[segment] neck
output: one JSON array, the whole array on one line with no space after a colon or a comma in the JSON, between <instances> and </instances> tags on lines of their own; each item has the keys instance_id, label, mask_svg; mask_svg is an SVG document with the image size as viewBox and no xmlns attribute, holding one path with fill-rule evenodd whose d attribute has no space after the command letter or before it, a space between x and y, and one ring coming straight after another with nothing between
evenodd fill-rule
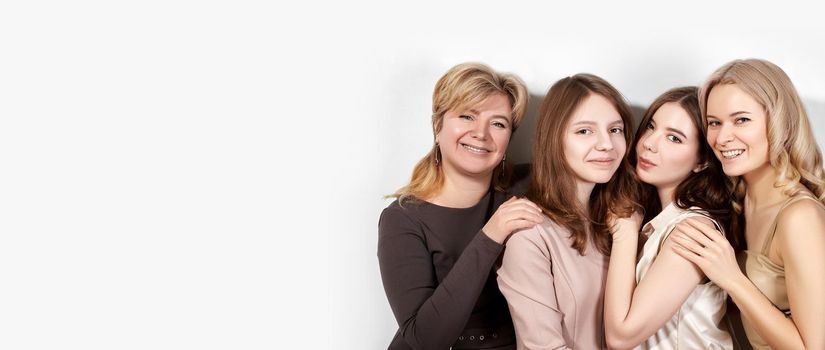
<instances>
[{"instance_id":1,"label":"neck","mask_svg":"<svg viewBox=\"0 0 825 350\"><path fill-rule=\"evenodd\" d=\"M577 184L577 199L580 206L585 214L589 215L589 205L590 197L595 186L595 183L583 183L579 181Z\"/></svg>"},{"instance_id":2,"label":"neck","mask_svg":"<svg viewBox=\"0 0 825 350\"><path fill-rule=\"evenodd\" d=\"M674 194L675 188L671 186L666 187L657 188L657 190L662 209L668 206L674 200L673 196Z\"/></svg>"},{"instance_id":3,"label":"neck","mask_svg":"<svg viewBox=\"0 0 825 350\"><path fill-rule=\"evenodd\" d=\"M435 204L446 207L461 208L470 207L478 203L481 198L487 193L490 187L492 174L484 176L468 176L453 171L449 171L445 168L445 177L443 187L430 201Z\"/></svg>"},{"instance_id":4,"label":"neck","mask_svg":"<svg viewBox=\"0 0 825 350\"><path fill-rule=\"evenodd\" d=\"M746 186L745 206L752 210L757 210L762 207L772 205L783 200L787 197L780 188L776 187L777 174L775 169L767 162L765 165L748 173L743 176Z\"/></svg>"}]
</instances>

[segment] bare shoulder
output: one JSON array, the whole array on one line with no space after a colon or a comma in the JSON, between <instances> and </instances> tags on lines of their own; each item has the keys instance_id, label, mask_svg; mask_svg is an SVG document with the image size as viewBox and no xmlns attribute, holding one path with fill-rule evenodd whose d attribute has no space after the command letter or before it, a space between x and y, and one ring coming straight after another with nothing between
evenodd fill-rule
<instances>
[{"instance_id":1,"label":"bare shoulder","mask_svg":"<svg viewBox=\"0 0 825 350\"><path fill-rule=\"evenodd\" d=\"M780 249L784 248L790 251L807 250L812 248L817 249L825 249L825 207L813 200L797 200L786 207L778 215L775 239L779 244Z\"/></svg>"},{"instance_id":2,"label":"bare shoulder","mask_svg":"<svg viewBox=\"0 0 825 350\"><path fill-rule=\"evenodd\" d=\"M813 200L797 200L786 207L778 214L777 221L778 225L777 230L785 231L789 229L794 230L802 230L806 231L821 230L825 227L825 207L820 203Z\"/></svg>"}]
</instances>

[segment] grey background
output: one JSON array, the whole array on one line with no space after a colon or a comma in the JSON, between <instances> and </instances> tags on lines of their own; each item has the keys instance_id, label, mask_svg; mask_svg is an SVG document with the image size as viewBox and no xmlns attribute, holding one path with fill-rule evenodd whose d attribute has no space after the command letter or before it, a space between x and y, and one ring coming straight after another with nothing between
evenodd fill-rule
<instances>
[{"instance_id":1,"label":"grey background","mask_svg":"<svg viewBox=\"0 0 825 350\"><path fill-rule=\"evenodd\" d=\"M466 1L398 3L371 1L338 2L180 1L116 3L85 1L4 2L0 8L0 349L385 349L396 328L381 286L375 252L377 217L387 202L382 197L407 182L413 165L430 147L430 97L434 83L449 67L463 61L479 61L522 76L533 96L542 96L553 81L576 72L596 73L614 84L633 105L643 108L658 94L675 85L698 84L715 68L733 58L762 56L786 69L809 108L819 141L825 137L825 27L812 2L657 2L579 3ZM513 156L525 159L530 124L525 124L513 141Z\"/></svg>"}]
</instances>

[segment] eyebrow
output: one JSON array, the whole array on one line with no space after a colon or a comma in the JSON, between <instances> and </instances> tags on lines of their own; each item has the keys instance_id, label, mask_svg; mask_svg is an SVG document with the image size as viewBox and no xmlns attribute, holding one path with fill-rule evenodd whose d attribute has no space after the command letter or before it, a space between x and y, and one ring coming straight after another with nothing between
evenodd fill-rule
<instances>
[{"instance_id":1,"label":"eyebrow","mask_svg":"<svg viewBox=\"0 0 825 350\"><path fill-rule=\"evenodd\" d=\"M678 129L670 127L666 127L665 130L678 134L684 138L684 139L688 139L685 133ZM653 118L652 118L647 122L654 124L655 126L656 122L654 118ZM707 116L710 117L712 116Z\"/></svg>"},{"instance_id":2,"label":"eyebrow","mask_svg":"<svg viewBox=\"0 0 825 350\"><path fill-rule=\"evenodd\" d=\"M747 111L737 111L730 114L729 113L729 117L734 117L743 114L751 114L751 112ZM707 118L717 118L718 120L718 117L714 115L707 115Z\"/></svg>"},{"instance_id":3,"label":"eyebrow","mask_svg":"<svg viewBox=\"0 0 825 350\"><path fill-rule=\"evenodd\" d=\"M503 115L494 115L490 118L502 118L507 120L508 122L511 121L511 117ZM470 109L469 112L475 115L479 115L480 113L480 112L474 109Z\"/></svg>"},{"instance_id":4,"label":"eyebrow","mask_svg":"<svg viewBox=\"0 0 825 350\"><path fill-rule=\"evenodd\" d=\"M580 121L575 123L571 124L571 126L582 125L595 125L598 123L591 121ZM607 124L611 126L618 124L624 125L624 124L623 120L619 119L617 119Z\"/></svg>"},{"instance_id":5,"label":"eyebrow","mask_svg":"<svg viewBox=\"0 0 825 350\"><path fill-rule=\"evenodd\" d=\"M671 132L676 133L680 135L685 139L687 139L687 136L681 131L677 129L668 127L668 128L665 129Z\"/></svg>"}]
</instances>

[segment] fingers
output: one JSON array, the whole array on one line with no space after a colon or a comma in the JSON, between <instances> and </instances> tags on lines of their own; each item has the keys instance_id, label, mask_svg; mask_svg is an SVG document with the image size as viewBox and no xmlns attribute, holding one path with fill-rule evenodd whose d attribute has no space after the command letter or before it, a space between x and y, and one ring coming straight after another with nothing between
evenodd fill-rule
<instances>
[{"instance_id":1,"label":"fingers","mask_svg":"<svg viewBox=\"0 0 825 350\"><path fill-rule=\"evenodd\" d=\"M505 225L510 225L510 222L522 220L531 222L531 226L537 224L541 223L545 218L540 214L535 213L531 211L517 210L519 211L512 211L502 215L502 223Z\"/></svg>"},{"instance_id":2,"label":"fingers","mask_svg":"<svg viewBox=\"0 0 825 350\"><path fill-rule=\"evenodd\" d=\"M506 221L519 220L527 220L535 224L541 223L544 219L544 217L540 211L533 210L521 208L517 208L509 212L506 216Z\"/></svg>"},{"instance_id":3,"label":"fingers","mask_svg":"<svg viewBox=\"0 0 825 350\"><path fill-rule=\"evenodd\" d=\"M521 219L514 219L509 221L508 221L506 225L509 232L512 232L523 229L530 228L537 224L537 223L531 220Z\"/></svg>"},{"instance_id":4,"label":"fingers","mask_svg":"<svg viewBox=\"0 0 825 350\"><path fill-rule=\"evenodd\" d=\"M687 260L693 263L701 268L702 267L701 263L702 263L707 252L707 247L686 234L682 230L682 224L679 224L670 235L667 239L673 242L673 251ZM692 229L689 226L688 229Z\"/></svg>"},{"instance_id":5,"label":"fingers","mask_svg":"<svg viewBox=\"0 0 825 350\"><path fill-rule=\"evenodd\" d=\"M696 242L704 247L709 246L714 244L714 241L709 238L709 236L713 236L717 234L706 235L701 229L697 229L696 227L691 225L690 218L677 225L672 235L686 238Z\"/></svg>"},{"instance_id":6,"label":"fingers","mask_svg":"<svg viewBox=\"0 0 825 350\"><path fill-rule=\"evenodd\" d=\"M531 211L541 213L541 209L533 203L526 200L519 200L514 202L503 205L499 207L499 211L503 210L506 211L510 210L519 209Z\"/></svg>"},{"instance_id":7,"label":"fingers","mask_svg":"<svg viewBox=\"0 0 825 350\"><path fill-rule=\"evenodd\" d=\"M502 216L502 218L506 221L517 219L525 219L531 221L536 224L544 220L541 209L537 205L526 199L514 199L512 198L499 207L497 214Z\"/></svg>"},{"instance_id":8,"label":"fingers","mask_svg":"<svg viewBox=\"0 0 825 350\"><path fill-rule=\"evenodd\" d=\"M511 197L511 198L500 206L504 207L502 206L521 205L526 205L531 207L535 209L536 210L541 211L541 208L537 205L531 201L525 198L523 198Z\"/></svg>"},{"instance_id":9,"label":"fingers","mask_svg":"<svg viewBox=\"0 0 825 350\"><path fill-rule=\"evenodd\" d=\"M490 237L501 244L513 231L531 227L542 222L544 218L541 210L537 205L526 199L522 198L511 197L499 207L487 223L482 229Z\"/></svg>"},{"instance_id":10,"label":"fingers","mask_svg":"<svg viewBox=\"0 0 825 350\"><path fill-rule=\"evenodd\" d=\"M683 221L693 228L698 231L704 236L713 241L717 241L718 239L723 238L722 234L717 230L715 226L709 225L705 222L699 219L695 218L689 218Z\"/></svg>"},{"instance_id":11,"label":"fingers","mask_svg":"<svg viewBox=\"0 0 825 350\"><path fill-rule=\"evenodd\" d=\"M705 245L704 245L681 232L679 232L675 229L673 233L670 235L669 239L673 241L677 245L686 250L692 254L702 256L705 249Z\"/></svg>"}]
</instances>

